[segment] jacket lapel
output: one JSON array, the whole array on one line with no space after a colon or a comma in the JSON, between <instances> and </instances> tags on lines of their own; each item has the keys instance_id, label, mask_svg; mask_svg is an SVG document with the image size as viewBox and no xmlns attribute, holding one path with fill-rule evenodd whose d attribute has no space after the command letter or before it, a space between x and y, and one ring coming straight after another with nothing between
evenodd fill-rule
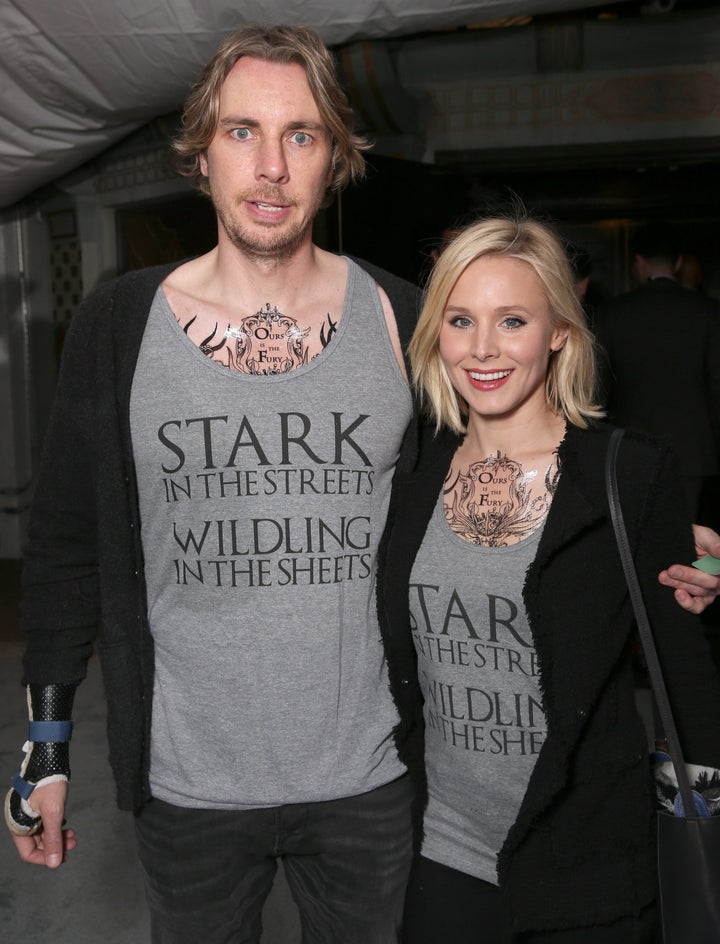
<instances>
[{"instance_id":1,"label":"jacket lapel","mask_svg":"<svg viewBox=\"0 0 720 944\"><path fill-rule=\"evenodd\" d=\"M597 527L607 520L604 480L604 463L607 433L570 429L560 449L561 475L536 556L525 581L524 598L537 649L543 697L551 734L542 749L533 775L534 787L528 790L517 821L509 835L505 853L519 843L531 823L566 785L569 760L595 707L598 698L627 644L626 622L620 613L611 626L600 614L608 611L585 597L576 577L582 568L592 568L597 574L597 594L617 595L620 610L624 596L624 580L608 582L606 567L617 573L613 560L607 557L616 551L610 530L601 535ZM607 551L583 561L582 536L593 529L597 534L592 542L607 540ZM574 542L578 548L560 562L556 559ZM572 560L576 571L567 570L567 561ZM582 453L575 449L582 441Z\"/></svg>"}]
</instances>

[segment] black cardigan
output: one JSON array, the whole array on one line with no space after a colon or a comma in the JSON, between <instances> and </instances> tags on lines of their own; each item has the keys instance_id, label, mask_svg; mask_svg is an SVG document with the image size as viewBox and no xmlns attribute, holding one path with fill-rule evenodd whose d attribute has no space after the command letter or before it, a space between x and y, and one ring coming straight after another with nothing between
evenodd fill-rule
<instances>
[{"instance_id":1,"label":"black cardigan","mask_svg":"<svg viewBox=\"0 0 720 944\"><path fill-rule=\"evenodd\" d=\"M507 836L498 861L498 877L515 931L579 927L635 914L655 897L654 822L645 730L635 709L631 660L633 618L609 517L604 484L604 458L610 429L604 426L589 431L569 428L559 451L560 477L534 562L527 572L523 595L537 650L548 732L516 821ZM637 567L688 760L716 766L720 760L720 688L698 618L677 607L670 590L659 585L656 574L671 561L693 559L691 532L678 488L675 458L667 447L641 434L626 434L618 461L619 489ZM379 611L389 664L391 687L402 716L396 735L399 751L414 777L420 796L416 813L423 807L424 793L422 707L408 613L408 584L413 563L459 438L445 431L436 438L427 429L417 470L396 475L386 531L379 557Z\"/></svg>"},{"instance_id":2,"label":"black cardigan","mask_svg":"<svg viewBox=\"0 0 720 944\"><path fill-rule=\"evenodd\" d=\"M148 778L154 663L153 640L148 626L138 503L129 421L129 402L134 371L151 303L159 285L179 263L134 271L98 287L80 306L66 338L57 389L30 517L23 580L22 624L27 634L23 682L43 684L81 682L102 621L99 646L108 711L109 751L120 809L138 809L150 796ZM403 280L356 259L382 286L390 297L404 351L417 318L418 289ZM401 462L411 465L415 456L416 420L407 429Z\"/></svg>"}]
</instances>

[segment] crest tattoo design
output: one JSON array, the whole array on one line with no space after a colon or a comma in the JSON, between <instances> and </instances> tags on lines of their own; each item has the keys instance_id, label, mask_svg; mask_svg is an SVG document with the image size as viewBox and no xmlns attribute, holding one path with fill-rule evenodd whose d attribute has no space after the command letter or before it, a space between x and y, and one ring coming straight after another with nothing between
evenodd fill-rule
<instances>
[{"instance_id":1,"label":"crest tattoo design","mask_svg":"<svg viewBox=\"0 0 720 944\"><path fill-rule=\"evenodd\" d=\"M310 357L307 339L311 332L310 328L301 328L295 319L282 313L268 302L265 306L253 315L243 318L237 328L229 324L221 335L217 321L212 332L197 345L203 354L230 369L253 375L268 375L283 374L303 365L318 355ZM337 331L338 325L327 313L326 323L321 326L319 338L324 351ZM198 316L193 316L182 328L187 335Z\"/></svg>"},{"instance_id":2,"label":"crest tattoo design","mask_svg":"<svg viewBox=\"0 0 720 944\"><path fill-rule=\"evenodd\" d=\"M449 475L443 490L445 516L452 529L465 540L476 545L498 548L526 537L540 525L546 516L557 486L560 471L555 464L546 470L543 494L533 496L528 484L534 478L534 474L525 475L520 463L503 455L499 452L495 455L471 464L465 472L458 472L453 479Z\"/></svg>"}]
</instances>

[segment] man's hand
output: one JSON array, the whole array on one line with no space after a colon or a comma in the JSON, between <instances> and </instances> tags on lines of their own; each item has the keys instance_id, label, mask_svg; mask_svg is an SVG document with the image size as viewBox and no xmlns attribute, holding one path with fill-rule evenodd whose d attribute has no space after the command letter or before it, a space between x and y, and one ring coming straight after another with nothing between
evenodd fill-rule
<instances>
[{"instance_id":1,"label":"man's hand","mask_svg":"<svg viewBox=\"0 0 720 944\"><path fill-rule=\"evenodd\" d=\"M702 613L715 599L720 591L720 576L713 576L694 567L675 564L660 573L658 578L661 584L675 589L674 595L678 604L685 609L696 614ZM709 554L720 558L720 536L711 529L700 525L693 525L695 548L698 558Z\"/></svg>"},{"instance_id":2,"label":"man's hand","mask_svg":"<svg viewBox=\"0 0 720 944\"><path fill-rule=\"evenodd\" d=\"M73 829L63 828L65 807L68 790L68 782L60 781L36 788L31 795L30 802L32 809L42 816L42 828L33 835L23 836L11 835L21 860L27 863L46 866L51 869L58 868L66 859L69 852L77 846Z\"/></svg>"}]
</instances>

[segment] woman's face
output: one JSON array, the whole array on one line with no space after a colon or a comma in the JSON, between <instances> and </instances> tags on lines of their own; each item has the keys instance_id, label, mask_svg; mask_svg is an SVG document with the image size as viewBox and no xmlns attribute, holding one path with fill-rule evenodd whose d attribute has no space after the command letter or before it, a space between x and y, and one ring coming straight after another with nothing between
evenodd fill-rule
<instances>
[{"instance_id":1,"label":"woman's face","mask_svg":"<svg viewBox=\"0 0 720 944\"><path fill-rule=\"evenodd\" d=\"M545 382L550 352L563 346L567 336L567 326L554 327L543 284L531 265L522 261L499 255L486 255L470 264L462 273L448 297L439 338L439 353L455 390L466 401L471 412L487 418L516 417L546 409Z\"/></svg>"}]
</instances>

